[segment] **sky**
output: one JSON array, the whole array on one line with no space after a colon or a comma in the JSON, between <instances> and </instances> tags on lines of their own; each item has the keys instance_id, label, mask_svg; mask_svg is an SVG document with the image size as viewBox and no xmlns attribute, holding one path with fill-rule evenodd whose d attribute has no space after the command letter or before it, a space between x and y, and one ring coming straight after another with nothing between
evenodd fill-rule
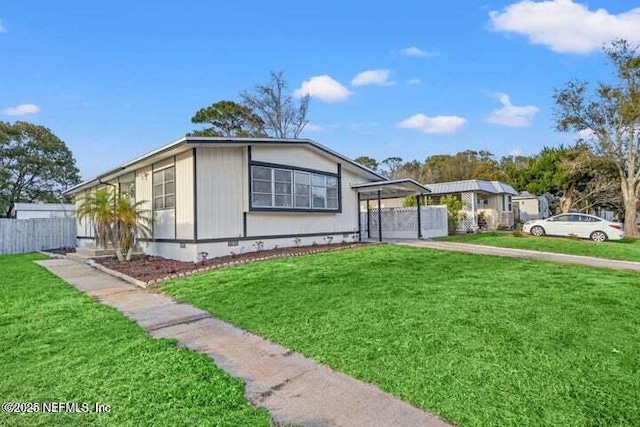
<instances>
[{"instance_id":1,"label":"sky","mask_svg":"<svg viewBox=\"0 0 640 427\"><path fill-rule=\"evenodd\" d=\"M23 0L0 4L0 121L30 121L48 127L69 146L85 179L172 141L198 127L189 122L196 110L221 100L238 100L238 93L268 80L270 71L282 71L294 95L310 94L309 125L301 134L352 158L366 154L378 160L397 155L406 161L466 150L489 150L498 157L511 154L534 154L544 146L572 143L576 136L555 132L553 92L573 78L594 81L611 78L612 72L600 47L616 37L640 43L640 5L637 0L450 1L438 2L398 0L384 3L333 1L133 1L111 0L107 2Z\"/></svg>"}]
</instances>

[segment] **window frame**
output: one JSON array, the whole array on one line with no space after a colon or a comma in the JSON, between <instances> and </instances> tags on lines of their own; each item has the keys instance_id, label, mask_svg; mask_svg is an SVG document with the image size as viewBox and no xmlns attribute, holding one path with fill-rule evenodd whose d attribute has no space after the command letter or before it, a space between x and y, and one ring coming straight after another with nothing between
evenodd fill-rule
<instances>
[{"instance_id":1,"label":"window frame","mask_svg":"<svg viewBox=\"0 0 640 427\"><path fill-rule=\"evenodd\" d=\"M338 163L338 173L329 172L294 166L261 162L257 161L249 161L249 211L280 212L332 213L342 213L341 168ZM271 206L257 205L254 202L254 167L262 167L271 169L271 197L272 199ZM275 170L290 171L291 181L291 206L275 206ZM314 208L313 191L314 187L314 174L323 176L324 180L324 206ZM308 181L299 183L308 187L308 196L304 195L298 195L296 192L296 177L298 173L308 175ZM329 203L327 195L327 189L337 191L337 208L326 208ZM297 207L297 197L308 199L308 207ZM329 177L337 179L337 187L327 187ZM336 200L335 196L329 199ZM316 185L319 189L322 186Z\"/></svg>"},{"instance_id":2,"label":"window frame","mask_svg":"<svg viewBox=\"0 0 640 427\"><path fill-rule=\"evenodd\" d=\"M175 165L171 164L161 168L152 170L152 205L153 211L171 210L176 208L176 184ZM173 168L173 179L168 181L165 178L166 171ZM166 188L168 183L173 183L173 193L167 193ZM173 196L173 205L168 207L167 204L167 198ZM162 173L162 182L156 182L156 174ZM162 185L162 194L158 195L156 192L156 187ZM156 199L162 199L162 207L156 206Z\"/></svg>"}]
</instances>

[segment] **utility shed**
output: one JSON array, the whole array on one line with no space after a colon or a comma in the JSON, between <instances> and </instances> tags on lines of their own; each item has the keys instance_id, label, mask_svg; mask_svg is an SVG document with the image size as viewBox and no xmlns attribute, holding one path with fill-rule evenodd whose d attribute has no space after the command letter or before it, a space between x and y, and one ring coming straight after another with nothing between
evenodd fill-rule
<instances>
[{"instance_id":1,"label":"utility shed","mask_svg":"<svg viewBox=\"0 0 640 427\"><path fill-rule=\"evenodd\" d=\"M11 212L11 217L18 219L52 218L70 218L75 217L75 204L43 203L15 203Z\"/></svg>"}]
</instances>

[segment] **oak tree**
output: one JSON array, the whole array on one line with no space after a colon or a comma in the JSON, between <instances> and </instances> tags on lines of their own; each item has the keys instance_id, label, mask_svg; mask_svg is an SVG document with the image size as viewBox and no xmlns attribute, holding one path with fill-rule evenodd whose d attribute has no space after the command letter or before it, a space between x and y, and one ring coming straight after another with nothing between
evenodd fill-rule
<instances>
[{"instance_id":1,"label":"oak tree","mask_svg":"<svg viewBox=\"0 0 640 427\"><path fill-rule=\"evenodd\" d=\"M590 90L588 82L574 80L566 84L564 88L556 90L554 96L556 104L557 130L568 131L584 132L588 135L587 139L599 153L612 161L616 167L623 199L625 212L624 231L627 236L639 237L636 221L640 189L640 58L637 47L633 47L626 40L618 40L603 49L615 70L616 78L611 82L599 82L594 90Z\"/></svg>"},{"instance_id":2,"label":"oak tree","mask_svg":"<svg viewBox=\"0 0 640 427\"><path fill-rule=\"evenodd\" d=\"M265 137L264 122L250 109L244 106L231 101L222 100L197 111L191 119L191 123L202 124L208 124L206 128L192 131L189 135L194 136L235 137Z\"/></svg>"},{"instance_id":3,"label":"oak tree","mask_svg":"<svg viewBox=\"0 0 640 427\"><path fill-rule=\"evenodd\" d=\"M0 122L0 208L4 215L9 215L14 203L21 202L45 202L52 203L64 201L61 192L80 181L79 172L72 153L63 141L45 127L26 122L19 121L12 123Z\"/></svg>"}]
</instances>

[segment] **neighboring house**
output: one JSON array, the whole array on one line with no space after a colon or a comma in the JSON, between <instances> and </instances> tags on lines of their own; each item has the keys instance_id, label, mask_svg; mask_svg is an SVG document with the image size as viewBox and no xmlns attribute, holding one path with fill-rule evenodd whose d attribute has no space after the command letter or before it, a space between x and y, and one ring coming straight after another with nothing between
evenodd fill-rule
<instances>
[{"instance_id":1,"label":"neighboring house","mask_svg":"<svg viewBox=\"0 0 640 427\"><path fill-rule=\"evenodd\" d=\"M429 184L424 184L431 192L430 196L432 204L438 204L442 196L453 195L462 201L463 207L461 214L464 218L459 221L458 232L475 231L481 229L494 230L500 227L512 228L514 224L514 216L512 206L512 197L518 194L512 187L505 183L497 181L469 180Z\"/></svg>"},{"instance_id":2,"label":"neighboring house","mask_svg":"<svg viewBox=\"0 0 640 427\"><path fill-rule=\"evenodd\" d=\"M141 243L144 253L193 262L204 251L211 257L262 249L330 242L360 240L359 202L365 200L407 196L428 193L427 189L412 180L392 181L311 140L193 137L185 137L69 189L66 193L74 195L78 204L83 195L102 187L109 186L132 195L136 201L142 201L154 219L152 238ZM77 226L79 247L93 247L93 226L85 221ZM378 183L374 186L362 185L368 183Z\"/></svg>"},{"instance_id":3,"label":"neighboring house","mask_svg":"<svg viewBox=\"0 0 640 427\"><path fill-rule=\"evenodd\" d=\"M39 203L15 203L12 208L11 217L18 219L52 218L62 218L69 217L67 218L75 217L75 204Z\"/></svg>"},{"instance_id":4,"label":"neighboring house","mask_svg":"<svg viewBox=\"0 0 640 427\"><path fill-rule=\"evenodd\" d=\"M550 216L549 206L547 198L544 196L537 196L523 190L519 195L513 197L513 209L515 214L522 222L526 222L530 220L540 219L544 219Z\"/></svg>"}]
</instances>

